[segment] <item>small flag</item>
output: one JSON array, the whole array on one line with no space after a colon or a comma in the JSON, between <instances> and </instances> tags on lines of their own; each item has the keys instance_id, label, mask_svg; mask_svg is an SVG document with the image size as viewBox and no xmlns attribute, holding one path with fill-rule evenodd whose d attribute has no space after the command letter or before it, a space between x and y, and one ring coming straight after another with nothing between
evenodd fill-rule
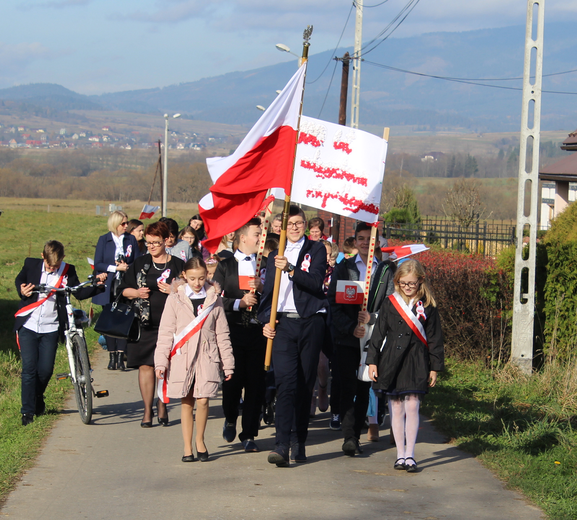
<instances>
[{"instance_id":1,"label":"small flag","mask_svg":"<svg viewBox=\"0 0 577 520\"><path fill-rule=\"evenodd\" d=\"M94 259L87 257L87 260L92 269L94 270Z\"/></svg>"},{"instance_id":2,"label":"small flag","mask_svg":"<svg viewBox=\"0 0 577 520\"><path fill-rule=\"evenodd\" d=\"M160 206L153 206L145 204L139 217L139 220L150 219L154 216L154 215L160 208Z\"/></svg>"},{"instance_id":3,"label":"small flag","mask_svg":"<svg viewBox=\"0 0 577 520\"><path fill-rule=\"evenodd\" d=\"M410 245L401 246L393 247L387 247L381 248L382 253L387 253L390 255L390 259L394 261L398 261L413 255L429 250L429 248L423 244L412 244Z\"/></svg>"},{"instance_id":4,"label":"small flag","mask_svg":"<svg viewBox=\"0 0 577 520\"><path fill-rule=\"evenodd\" d=\"M238 263L239 285L239 289L244 290L250 290L249 281L255 277L256 273L256 262L253 260L250 261L246 260L242 260Z\"/></svg>"},{"instance_id":5,"label":"small flag","mask_svg":"<svg viewBox=\"0 0 577 520\"><path fill-rule=\"evenodd\" d=\"M364 288L364 282L359 281L339 280L337 281L336 296L336 304L363 304Z\"/></svg>"}]
</instances>

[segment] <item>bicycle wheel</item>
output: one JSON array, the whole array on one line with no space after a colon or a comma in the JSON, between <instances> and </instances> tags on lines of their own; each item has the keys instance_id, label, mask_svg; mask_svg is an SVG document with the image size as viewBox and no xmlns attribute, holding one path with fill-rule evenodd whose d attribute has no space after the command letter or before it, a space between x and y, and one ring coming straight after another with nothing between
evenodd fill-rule
<instances>
[{"instance_id":1,"label":"bicycle wheel","mask_svg":"<svg viewBox=\"0 0 577 520\"><path fill-rule=\"evenodd\" d=\"M93 396L92 391L90 367L86 343L83 337L75 334L72 338L72 345L75 363L76 374L74 374L74 387L78 410L83 424L89 424L92 414L92 402Z\"/></svg>"}]
</instances>

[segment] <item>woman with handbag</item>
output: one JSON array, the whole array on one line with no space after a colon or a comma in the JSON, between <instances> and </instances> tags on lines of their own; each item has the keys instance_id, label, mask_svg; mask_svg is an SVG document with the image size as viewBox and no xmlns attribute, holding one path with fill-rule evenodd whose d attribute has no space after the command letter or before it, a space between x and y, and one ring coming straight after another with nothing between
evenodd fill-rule
<instances>
[{"instance_id":1,"label":"woman with handbag","mask_svg":"<svg viewBox=\"0 0 577 520\"><path fill-rule=\"evenodd\" d=\"M171 283L174 278L178 278L184 267L184 262L180 259L172 256L166 252L166 241L169 236L169 230L165 222L156 222L146 226L145 237L149 253L138 258L127 272L120 288L124 297L135 301L139 316L140 328L140 340L134 343L129 340L128 347L128 368L139 368L139 385L144 405L144 415L140 427L147 428L152 427L154 393L156 386L154 368L154 354L156 346L160 321L166 300L171 291ZM158 422L164 426L168 425L168 413L165 404L158 400L157 405Z\"/></svg>"},{"instance_id":2,"label":"woman with handbag","mask_svg":"<svg viewBox=\"0 0 577 520\"><path fill-rule=\"evenodd\" d=\"M109 273L105 284L106 290L92 299L93 304L104 306L114 301L118 293L118 288L127 269L133 263L135 258L141 255L137 240L133 235L127 233L128 218L126 213L117 210L111 213L108 219L108 226L109 232L99 237L95 253L94 266L95 274ZM106 342L110 357L108 370L125 370L124 359L124 353L126 349L126 340L105 335Z\"/></svg>"}]
</instances>

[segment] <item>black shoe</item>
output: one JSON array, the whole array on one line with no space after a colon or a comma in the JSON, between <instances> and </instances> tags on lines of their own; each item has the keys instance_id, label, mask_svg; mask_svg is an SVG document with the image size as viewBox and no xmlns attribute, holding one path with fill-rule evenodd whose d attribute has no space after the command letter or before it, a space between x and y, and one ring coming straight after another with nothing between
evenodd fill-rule
<instances>
[{"instance_id":1,"label":"black shoe","mask_svg":"<svg viewBox=\"0 0 577 520\"><path fill-rule=\"evenodd\" d=\"M116 364L117 369L121 371L125 371L126 367L124 361L124 352L122 351L117 351Z\"/></svg>"},{"instance_id":2,"label":"black shoe","mask_svg":"<svg viewBox=\"0 0 577 520\"><path fill-rule=\"evenodd\" d=\"M417 463L413 457L407 457L405 460L405 467L406 471L410 473L419 471L418 470ZM407 464L406 461L407 461L409 460L413 461L413 464Z\"/></svg>"},{"instance_id":3,"label":"black shoe","mask_svg":"<svg viewBox=\"0 0 577 520\"><path fill-rule=\"evenodd\" d=\"M109 355L109 359L108 370L116 370L117 366L116 365L116 352L110 352Z\"/></svg>"},{"instance_id":4,"label":"black shoe","mask_svg":"<svg viewBox=\"0 0 577 520\"><path fill-rule=\"evenodd\" d=\"M159 404L159 400L157 400L156 405L157 409L158 423L164 427L165 427L169 425L168 411L166 408L166 417L162 418L160 416Z\"/></svg>"},{"instance_id":5,"label":"black shoe","mask_svg":"<svg viewBox=\"0 0 577 520\"><path fill-rule=\"evenodd\" d=\"M289 466L289 459L288 446L279 444L275 449L269 453L268 458L268 463L277 465L277 467L284 467Z\"/></svg>"},{"instance_id":6,"label":"black shoe","mask_svg":"<svg viewBox=\"0 0 577 520\"><path fill-rule=\"evenodd\" d=\"M197 451L197 456L199 461L204 462L208 461L209 457L209 455L208 451L201 452Z\"/></svg>"},{"instance_id":7,"label":"black shoe","mask_svg":"<svg viewBox=\"0 0 577 520\"><path fill-rule=\"evenodd\" d=\"M349 438L343 443L342 447L342 451L348 456L353 457L358 454L361 454L363 451L359 445L359 441L355 438Z\"/></svg>"},{"instance_id":8,"label":"black shoe","mask_svg":"<svg viewBox=\"0 0 577 520\"><path fill-rule=\"evenodd\" d=\"M291 445L291 450L290 459L296 463L303 463L307 462L307 460L304 443L295 443Z\"/></svg>"},{"instance_id":9,"label":"black shoe","mask_svg":"<svg viewBox=\"0 0 577 520\"><path fill-rule=\"evenodd\" d=\"M397 470L406 470L405 460L404 458L400 458L396 460L394 464L394 469Z\"/></svg>"},{"instance_id":10,"label":"black shoe","mask_svg":"<svg viewBox=\"0 0 577 520\"><path fill-rule=\"evenodd\" d=\"M260 451L253 439L244 439L246 440L242 441L242 445L243 447L245 452L258 452Z\"/></svg>"},{"instance_id":11,"label":"black shoe","mask_svg":"<svg viewBox=\"0 0 577 520\"><path fill-rule=\"evenodd\" d=\"M191 454L192 455L186 455L181 458L182 462L192 462L196 461L195 456Z\"/></svg>"},{"instance_id":12,"label":"black shoe","mask_svg":"<svg viewBox=\"0 0 577 520\"><path fill-rule=\"evenodd\" d=\"M46 408L45 402L44 401L43 396L38 396L36 399L35 414L36 416L40 416L45 414Z\"/></svg>"},{"instance_id":13,"label":"black shoe","mask_svg":"<svg viewBox=\"0 0 577 520\"><path fill-rule=\"evenodd\" d=\"M33 423L34 419L34 415L32 414L23 414L22 417L22 425L25 426L29 424Z\"/></svg>"},{"instance_id":14,"label":"black shoe","mask_svg":"<svg viewBox=\"0 0 577 520\"><path fill-rule=\"evenodd\" d=\"M223 429L223 438L226 442L230 443L233 442L236 436L236 424L234 423L230 423L225 420L224 426Z\"/></svg>"}]
</instances>

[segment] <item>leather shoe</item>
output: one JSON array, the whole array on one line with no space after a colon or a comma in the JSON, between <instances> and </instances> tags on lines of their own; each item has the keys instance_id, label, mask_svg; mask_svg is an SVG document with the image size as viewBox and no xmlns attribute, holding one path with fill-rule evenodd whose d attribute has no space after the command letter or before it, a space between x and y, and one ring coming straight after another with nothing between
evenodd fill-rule
<instances>
[{"instance_id":1,"label":"leather shoe","mask_svg":"<svg viewBox=\"0 0 577 520\"><path fill-rule=\"evenodd\" d=\"M34 422L34 416L31 414L23 414L22 417L22 425L25 426Z\"/></svg>"},{"instance_id":2,"label":"leather shoe","mask_svg":"<svg viewBox=\"0 0 577 520\"><path fill-rule=\"evenodd\" d=\"M289 458L288 447L284 445L279 444L275 449L269 453L268 458L268 463L277 465L277 467L284 467L289 466Z\"/></svg>"},{"instance_id":3,"label":"leather shoe","mask_svg":"<svg viewBox=\"0 0 577 520\"><path fill-rule=\"evenodd\" d=\"M359 441L355 438L349 438L343 443L342 447L342 451L348 456L353 457L358 454L361 454L363 451L359 445Z\"/></svg>"},{"instance_id":4,"label":"leather shoe","mask_svg":"<svg viewBox=\"0 0 577 520\"><path fill-rule=\"evenodd\" d=\"M408 473L411 473L419 471L418 470L417 464L414 458L412 457L407 457L405 460L405 468ZM407 461L409 460L413 461L413 464L407 464L406 461Z\"/></svg>"},{"instance_id":5,"label":"leather shoe","mask_svg":"<svg viewBox=\"0 0 577 520\"><path fill-rule=\"evenodd\" d=\"M191 454L192 455L186 455L181 458L182 462L192 462L196 461L195 456Z\"/></svg>"},{"instance_id":6,"label":"leather shoe","mask_svg":"<svg viewBox=\"0 0 577 520\"><path fill-rule=\"evenodd\" d=\"M233 442L236 436L236 427L235 423L230 423L225 420L224 426L223 429L223 438L225 441L229 443Z\"/></svg>"},{"instance_id":7,"label":"leather shoe","mask_svg":"<svg viewBox=\"0 0 577 520\"><path fill-rule=\"evenodd\" d=\"M201 452L197 451L197 456L199 461L204 462L208 461L209 457L209 455L208 451Z\"/></svg>"},{"instance_id":8,"label":"leather shoe","mask_svg":"<svg viewBox=\"0 0 577 520\"><path fill-rule=\"evenodd\" d=\"M259 449L253 439L247 439L241 442L245 452L259 452Z\"/></svg>"}]
</instances>

